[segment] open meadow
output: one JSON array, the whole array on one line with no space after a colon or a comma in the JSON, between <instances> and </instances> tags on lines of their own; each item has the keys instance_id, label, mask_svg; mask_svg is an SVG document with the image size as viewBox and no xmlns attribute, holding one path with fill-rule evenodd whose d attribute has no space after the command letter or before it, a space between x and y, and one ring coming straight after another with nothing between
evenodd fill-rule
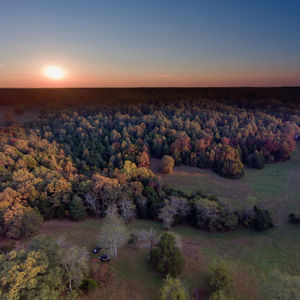
<instances>
[{"instance_id":1,"label":"open meadow","mask_svg":"<svg viewBox=\"0 0 300 300\"><path fill-rule=\"evenodd\" d=\"M187 226L176 226L170 231L176 236L181 246L185 261L184 271L180 276L186 286L194 292L197 299L201 299L201 295L205 295L206 277L208 268L215 259L222 258L227 260L230 264L234 274L234 299L248 300L264 299L264 293L261 289L260 284L270 271L278 268L281 272L299 273L300 257L300 228L293 225L282 225L265 232L259 233L246 230L239 230L227 233L209 233ZM147 262L147 256L150 248L133 248L126 246L121 249L119 258L107 264L113 268L116 279L112 288L100 288L82 299L98 299L107 293L112 297L112 289L120 291L114 295L120 299L136 299L153 300L158 299L158 292L162 285L162 278L157 272L153 271ZM92 251L95 246L99 237L99 233L102 223L102 219L90 219L84 221L76 222L61 220L48 221L44 223L40 233L51 234L57 237L62 236L79 245L87 247L90 253L90 262L91 266L99 263ZM162 225L156 221L136 220L127 225L128 231L153 228L159 236L162 232ZM22 246L27 241L20 241L18 246Z\"/></svg>"},{"instance_id":2,"label":"open meadow","mask_svg":"<svg viewBox=\"0 0 300 300\"><path fill-rule=\"evenodd\" d=\"M174 188L179 189L187 193L191 193L198 190L208 193L214 194L222 198L231 206L235 209L249 208L256 204L269 210L276 224L285 224L288 220L288 216L291 212L300 213L300 153L300 145L298 141L296 149L292 154L291 159L285 162L273 164L266 164L265 168L260 170L252 168L246 168L244 177L238 180L234 180L222 177L217 174L210 169L202 169L183 165L175 166L172 173L164 175L159 174L159 170L160 160L151 158L152 169L164 183Z\"/></svg>"}]
</instances>

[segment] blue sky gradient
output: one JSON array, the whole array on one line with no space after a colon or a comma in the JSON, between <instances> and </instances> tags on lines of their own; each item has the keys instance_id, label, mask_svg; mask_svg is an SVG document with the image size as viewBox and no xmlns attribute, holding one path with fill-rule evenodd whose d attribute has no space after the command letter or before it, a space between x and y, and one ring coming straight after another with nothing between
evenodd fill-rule
<instances>
[{"instance_id":1,"label":"blue sky gradient","mask_svg":"<svg viewBox=\"0 0 300 300\"><path fill-rule=\"evenodd\" d=\"M0 87L85 86L249 86L300 85L300 1L282 0L239 1L225 0L188 1L167 0L153 1L133 0L129 1L55 0L50 1L11 0L0 3ZM40 69L49 64L58 65L65 69L67 75L63 80L55 82L43 77Z\"/></svg>"}]
</instances>

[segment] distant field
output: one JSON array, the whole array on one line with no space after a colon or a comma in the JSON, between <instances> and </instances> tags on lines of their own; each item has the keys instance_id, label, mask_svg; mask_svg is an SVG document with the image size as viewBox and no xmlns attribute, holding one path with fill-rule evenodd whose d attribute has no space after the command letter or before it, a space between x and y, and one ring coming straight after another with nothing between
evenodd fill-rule
<instances>
[{"instance_id":1,"label":"distant field","mask_svg":"<svg viewBox=\"0 0 300 300\"><path fill-rule=\"evenodd\" d=\"M159 159L152 159L152 168L162 181L171 186L182 190L188 193L201 189L203 192L215 194L224 199L234 208L252 207L256 202L259 206L269 209L274 219L277 224L282 224L287 222L287 217L290 212L294 212L300 214L300 145L299 142L295 151L294 151L290 160L282 163L268 164L263 170L251 169L245 169L245 176L241 179L236 180L224 178L215 173L209 169L202 169L186 166L175 166L172 174L164 175L158 174Z\"/></svg>"},{"instance_id":2,"label":"distant field","mask_svg":"<svg viewBox=\"0 0 300 300\"><path fill-rule=\"evenodd\" d=\"M227 233L207 233L188 226L177 226L171 230L181 238L182 249L186 263L184 272L181 277L187 287L197 293L206 287L205 278L209 266L216 258L223 258L229 261L234 271L234 283L235 299L244 300L251 300L264 299L259 283L264 279L268 272L276 268L284 272L295 274L300 272L300 226L282 225L263 233L259 233L243 230ZM116 284L121 287L129 294L134 296L122 299L134 299L153 300L157 299L158 291L162 284L162 277L150 268L147 262L148 249L135 249L125 246L120 253L120 258L110 263L116 274ZM76 243L89 249L91 254L91 264L95 263L92 249L96 245L102 223L102 219L89 219L79 222L73 222L65 220L52 220L44 223L41 233L52 234L57 237L62 235ZM136 220L128 225L129 230L146 228L147 229L154 228L159 236L162 232L160 223L146 220ZM83 299L98 299L103 297L103 293L112 292L100 289L93 294Z\"/></svg>"}]
</instances>

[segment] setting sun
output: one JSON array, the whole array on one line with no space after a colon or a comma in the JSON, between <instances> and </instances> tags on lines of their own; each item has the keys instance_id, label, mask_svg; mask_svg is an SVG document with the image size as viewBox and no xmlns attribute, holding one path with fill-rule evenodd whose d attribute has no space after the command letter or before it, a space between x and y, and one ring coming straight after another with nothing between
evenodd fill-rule
<instances>
[{"instance_id":1,"label":"setting sun","mask_svg":"<svg viewBox=\"0 0 300 300\"><path fill-rule=\"evenodd\" d=\"M49 78L54 80L58 80L64 78L65 73L63 69L57 66L48 66L43 69L43 74Z\"/></svg>"}]
</instances>

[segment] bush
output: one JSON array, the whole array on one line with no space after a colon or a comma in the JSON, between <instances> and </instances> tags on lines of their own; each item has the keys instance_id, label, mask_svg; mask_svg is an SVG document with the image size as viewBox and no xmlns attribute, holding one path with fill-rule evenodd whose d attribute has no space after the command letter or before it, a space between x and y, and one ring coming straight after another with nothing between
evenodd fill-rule
<instances>
[{"instance_id":1,"label":"bush","mask_svg":"<svg viewBox=\"0 0 300 300\"><path fill-rule=\"evenodd\" d=\"M193 224L200 228L207 230L211 232L220 231L224 231L233 229L238 226L238 220L237 215L227 209L223 203L215 198L210 196L211 197L198 197L193 200L193 205L192 214Z\"/></svg>"},{"instance_id":2,"label":"bush","mask_svg":"<svg viewBox=\"0 0 300 300\"><path fill-rule=\"evenodd\" d=\"M293 224L299 224L300 222L300 218L297 218L294 213L290 213L288 217L289 217L289 222Z\"/></svg>"},{"instance_id":3,"label":"bush","mask_svg":"<svg viewBox=\"0 0 300 300\"><path fill-rule=\"evenodd\" d=\"M222 290L228 290L231 288L232 282L232 274L228 266L225 261L220 261L215 263L210 267L208 279L209 281L209 286L212 292L214 292Z\"/></svg>"},{"instance_id":4,"label":"bush","mask_svg":"<svg viewBox=\"0 0 300 300\"><path fill-rule=\"evenodd\" d=\"M272 220L268 211L266 210L260 209L255 206L253 208L254 216L252 222L252 226L254 230L259 231L264 231L273 227L274 226Z\"/></svg>"},{"instance_id":5,"label":"bush","mask_svg":"<svg viewBox=\"0 0 300 300\"><path fill-rule=\"evenodd\" d=\"M175 239L170 233L164 232L160 240L157 245L152 251L150 258L150 262L153 267L165 275L170 275L174 277L178 276L183 270L184 265L184 261L180 249L176 245Z\"/></svg>"},{"instance_id":6,"label":"bush","mask_svg":"<svg viewBox=\"0 0 300 300\"><path fill-rule=\"evenodd\" d=\"M80 289L87 293L92 291L95 290L98 286L97 282L94 279L87 278L83 279Z\"/></svg>"},{"instance_id":7,"label":"bush","mask_svg":"<svg viewBox=\"0 0 300 300\"><path fill-rule=\"evenodd\" d=\"M189 298L188 294L186 290L179 279L173 278L169 276L166 276L168 277L164 280L164 284L160 292L160 300L186 300Z\"/></svg>"},{"instance_id":8,"label":"bush","mask_svg":"<svg viewBox=\"0 0 300 300\"><path fill-rule=\"evenodd\" d=\"M130 233L128 241L128 245L132 246L134 248L138 247L137 246L138 240L138 236L135 232L131 232L133 233Z\"/></svg>"},{"instance_id":9,"label":"bush","mask_svg":"<svg viewBox=\"0 0 300 300\"><path fill-rule=\"evenodd\" d=\"M208 300L228 300L230 299L223 290L218 290L211 294Z\"/></svg>"}]
</instances>

